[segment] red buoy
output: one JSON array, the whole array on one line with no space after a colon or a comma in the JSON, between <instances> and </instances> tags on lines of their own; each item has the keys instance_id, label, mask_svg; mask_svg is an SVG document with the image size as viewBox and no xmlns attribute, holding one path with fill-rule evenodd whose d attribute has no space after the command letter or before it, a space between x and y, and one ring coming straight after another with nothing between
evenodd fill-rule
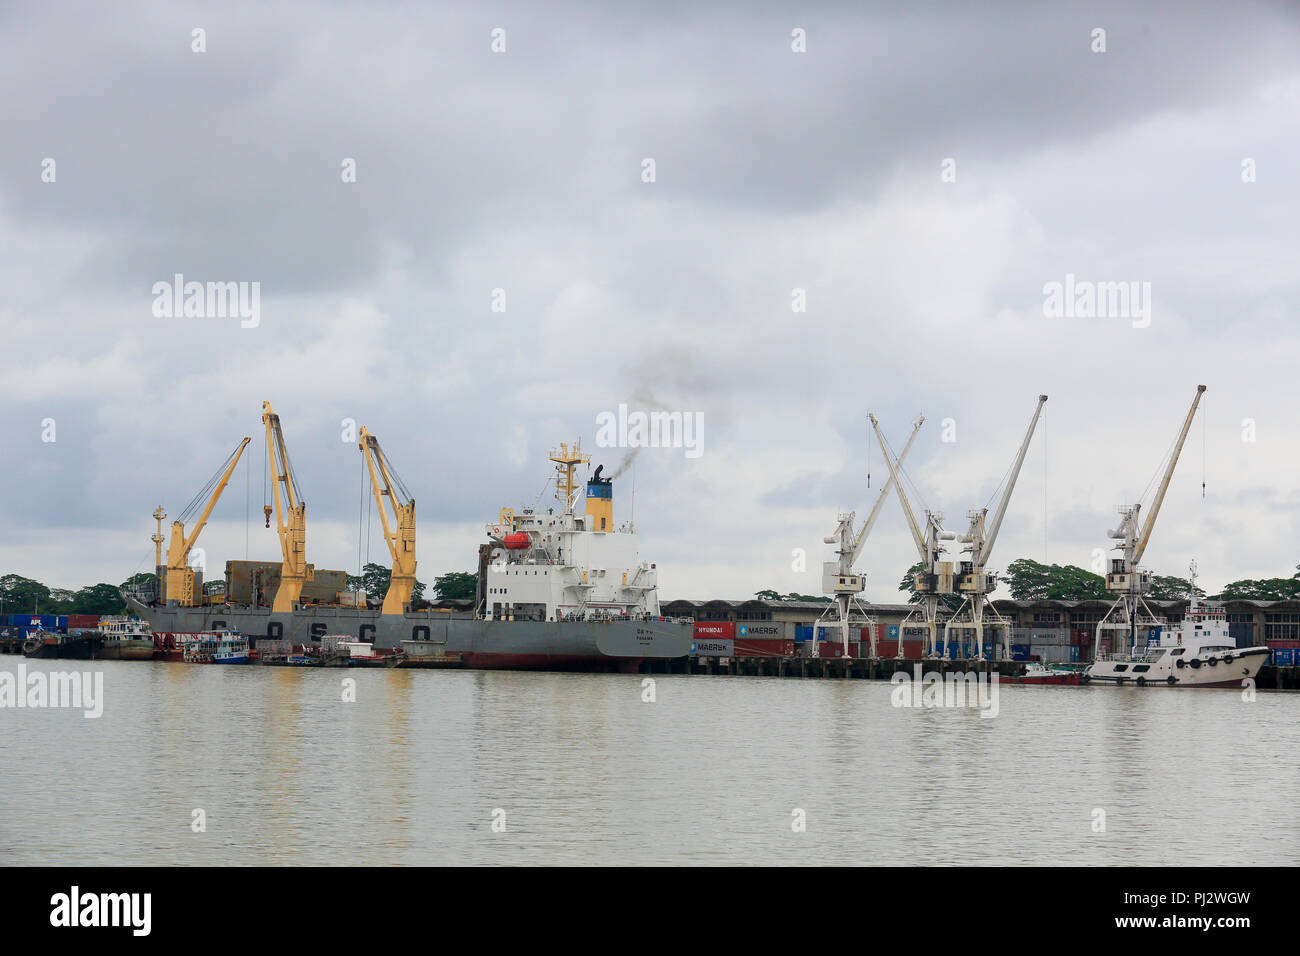
<instances>
[{"instance_id":1,"label":"red buoy","mask_svg":"<svg viewBox=\"0 0 1300 956\"><path fill-rule=\"evenodd\" d=\"M503 542L506 548L512 550L522 550L529 547L529 536L526 532L510 533L503 538Z\"/></svg>"}]
</instances>

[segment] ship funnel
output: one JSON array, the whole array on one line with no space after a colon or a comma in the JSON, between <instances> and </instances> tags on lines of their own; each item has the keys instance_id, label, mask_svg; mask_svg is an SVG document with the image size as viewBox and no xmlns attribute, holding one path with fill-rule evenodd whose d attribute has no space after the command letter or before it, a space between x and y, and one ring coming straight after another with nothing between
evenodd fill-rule
<instances>
[{"instance_id":1,"label":"ship funnel","mask_svg":"<svg viewBox=\"0 0 1300 956\"><path fill-rule=\"evenodd\" d=\"M601 477L603 465L597 467L594 474L586 486L586 513L588 517L588 530L604 532L613 531L612 493L612 479Z\"/></svg>"}]
</instances>

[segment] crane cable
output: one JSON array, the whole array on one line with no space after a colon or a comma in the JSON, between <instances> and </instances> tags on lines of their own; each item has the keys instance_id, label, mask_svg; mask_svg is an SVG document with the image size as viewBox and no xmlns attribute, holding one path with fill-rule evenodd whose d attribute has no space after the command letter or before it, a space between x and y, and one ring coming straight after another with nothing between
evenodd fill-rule
<instances>
[{"instance_id":1,"label":"crane cable","mask_svg":"<svg viewBox=\"0 0 1300 956\"><path fill-rule=\"evenodd\" d=\"M222 476L234 457L242 449L242 444L232 451L208 480L179 516L175 519L183 524L188 522L207 501L216 485L219 484Z\"/></svg>"}]
</instances>

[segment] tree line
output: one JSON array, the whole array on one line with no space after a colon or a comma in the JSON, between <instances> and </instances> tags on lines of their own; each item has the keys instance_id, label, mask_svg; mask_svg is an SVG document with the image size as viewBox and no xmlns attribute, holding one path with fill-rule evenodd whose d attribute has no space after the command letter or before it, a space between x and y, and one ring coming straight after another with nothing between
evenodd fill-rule
<instances>
[{"instance_id":1,"label":"tree line","mask_svg":"<svg viewBox=\"0 0 1300 956\"><path fill-rule=\"evenodd\" d=\"M1026 557L1011 562L1000 576L1009 588L1012 599L1022 601L1055 600L1112 600L1114 595L1107 591L1104 576L1073 565L1042 564ZM1213 600L1277 600L1300 599L1300 564L1290 578L1242 579L1226 585L1220 593L1208 596ZM1193 587L1188 579L1175 576L1152 575L1151 586L1146 596L1154 600L1186 600ZM770 588L755 593L756 598L775 600L831 601L830 597L795 594L782 594ZM915 577L923 568L919 562L909 568L899 585L899 590L908 594L909 604L919 600L915 587ZM961 595L941 595L941 602L954 611L962 600ZM1207 597L1206 592L1198 586L1195 591L1199 598Z\"/></svg>"},{"instance_id":2,"label":"tree line","mask_svg":"<svg viewBox=\"0 0 1300 956\"><path fill-rule=\"evenodd\" d=\"M60 615L85 614L112 615L125 613L126 607L121 595L122 590L152 584L156 576L151 573L139 573L118 585L100 583L73 590L54 588L16 573L0 576L0 614L21 614L30 613ZM438 600L475 599L477 591L477 575L472 572L450 572L435 578L433 588ZM347 588L352 591L365 590L369 596L382 598L389 585L390 569L373 563L364 565L361 575L347 575ZM413 600L423 600L426 584L418 583L413 590ZM223 581L206 582L205 589L211 585L221 586Z\"/></svg>"}]
</instances>

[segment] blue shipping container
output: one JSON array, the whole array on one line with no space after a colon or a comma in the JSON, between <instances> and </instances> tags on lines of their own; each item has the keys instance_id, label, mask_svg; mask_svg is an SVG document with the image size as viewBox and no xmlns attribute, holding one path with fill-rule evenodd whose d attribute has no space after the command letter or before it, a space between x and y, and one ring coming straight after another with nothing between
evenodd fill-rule
<instances>
[{"instance_id":1,"label":"blue shipping container","mask_svg":"<svg viewBox=\"0 0 1300 956\"><path fill-rule=\"evenodd\" d=\"M813 625L796 625L796 635L795 640L799 642L812 641Z\"/></svg>"},{"instance_id":2,"label":"blue shipping container","mask_svg":"<svg viewBox=\"0 0 1300 956\"><path fill-rule=\"evenodd\" d=\"M1072 645L1070 648L1070 662L1078 662L1080 659L1080 648L1076 645Z\"/></svg>"},{"instance_id":3,"label":"blue shipping container","mask_svg":"<svg viewBox=\"0 0 1300 956\"><path fill-rule=\"evenodd\" d=\"M1027 661L1030 654L1030 649L1029 645L1012 645L1012 659L1018 661Z\"/></svg>"},{"instance_id":4,"label":"blue shipping container","mask_svg":"<svg viewBox=\"0 0 1300 956\"><path fill-rule=\"evenodd\" d=\"M1294 653L1292 648L1272 648L1272 657L1274 666L1291 666L1294 659Z\"/></svg>"}]
</instances>

